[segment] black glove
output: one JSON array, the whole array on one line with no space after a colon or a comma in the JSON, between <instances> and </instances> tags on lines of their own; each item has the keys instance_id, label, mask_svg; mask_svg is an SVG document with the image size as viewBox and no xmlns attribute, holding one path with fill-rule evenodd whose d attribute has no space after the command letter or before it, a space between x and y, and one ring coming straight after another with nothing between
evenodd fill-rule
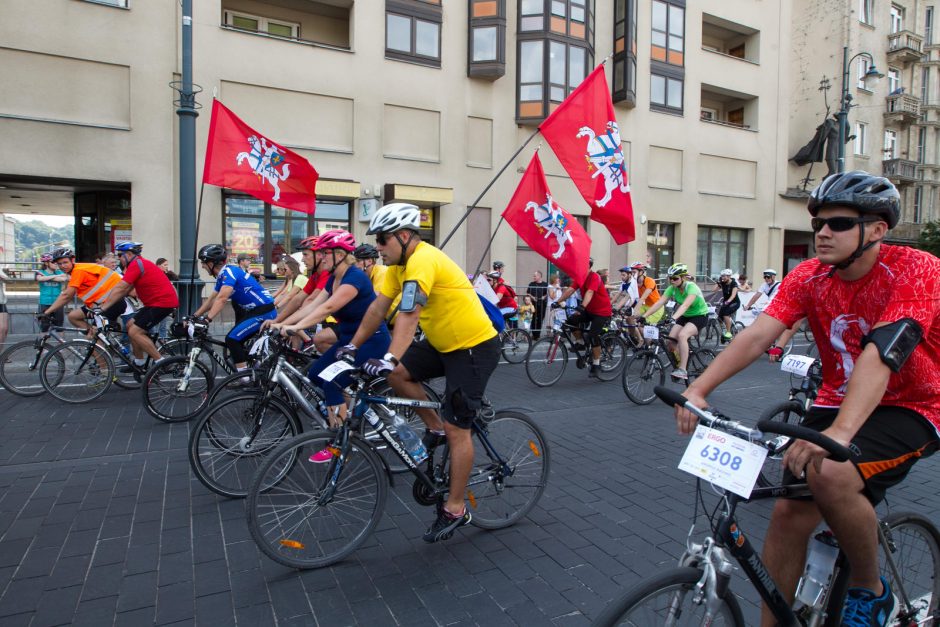
<instances>
[{"instance_id":1,"label":"black glove","mask_svg":"<svg viewBox=\"0 0 940 627\"><path fill-rule=\"evenodd\" d=\"M559 308L562 306L557 302L554 301L550 304L550 308L554 310Z\"/></svg>"},{"instance_id":2,"label":"black glove","mask_svg":"<svg viewBox=\"0 0 940 627\"><path fill-rule=\"evenodd\" d=\"M579 314L587 312L584 306L580 304L574 309Z\"/></svg>"},{"instance_id":3,"label":"black glove","mask_svg":"<svg viewBox=\"0 0 940 627\"><path fill-rule=\"evenodd\" d=\"M355 345L347 344L336 350L335 356L338 360L342 360L348 363L353 364L355 360L358 349Z\"/></svg>"},{"instance_id":4,"label":"black glove","mask_svg":"<svg viewBox=\"0 0 940 627\"><path fill-rule=\"evenodd\" d=\"M362 368L364 372L372 376L382 376L390 372L394 369L394 364L384 359L371 358L364 363Z\"/></svg>"},{"instance_id":5,"label":"black glove","mask_svg":"<svg viewBox=\"0 0 940 627\"><path fill-rule=\"evenodd\" d=\"M637 322L638 325L645 326L647 323L646 317L640 316L636 318Z\"/></svg>"}]
</instances>

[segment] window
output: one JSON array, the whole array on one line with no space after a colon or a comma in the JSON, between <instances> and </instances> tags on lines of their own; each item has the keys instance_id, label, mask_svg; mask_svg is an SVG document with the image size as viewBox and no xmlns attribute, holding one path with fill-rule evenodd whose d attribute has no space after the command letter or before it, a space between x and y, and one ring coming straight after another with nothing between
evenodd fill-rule
<instances>
[{"instance_id":1,"label":"window","mask_svg":"<svg viewBox=\"0 0 940 627\"><path fill-rule=\"evenodd\" d=\"M635 106L636 99L637 7L637 0L615 0L614 11L614 43L612 100L616 102L622 102L630 106Z\"/></svg>"},{"instance_id":2,"label":"window","mask_svg":"<svg viewBox=\"0 0 940 627\"><path fill-rule=\"evenodd\" d=\"M300 24L232 11L225 11L225 24L237 29L280 37L295 39L300 38Z\"/></svg>"},{"instance_id":3,"label":"window","mask_svg":"<svg viewBox=\"0 0 940 627\"><path fill-rule=\"evenodd\" d=\"M651 59L679 66L684 66L684 7L661 0L652 0L652 36Z\"/></svg>"},{"instance_id":4,"label":"window","mask_svg":"<svg viewBox=\"0 0 940 627\"><path fill-rule=\"evenodd\" d=\"M438 3L431 4L414 0L386 0L386 58L413 62L434 67L440 67L442 10Z\"/></svg>"},{"instance_id":5,"label":"window","mask_svg":"<svg viewBox=\"0 0 940 627\"><path fill-rule=\"evenodd\" d=\"M859 0L859 21L866 24L871 25L873 24L872 20L873 16L873 0Z\"/></svg>"},{"instance_id":6,"label":"window","mask_svg":"<svg viewBox=\"0 0 940 627\"><path fill-rule=\"evenodd\" d=\"M865 76L869 70L872 62L866 57L860 57L857 62L858 75L857 82L857 88L870 91L865 81Z\"/></svg>"},{"instance_id":7,"label":"window","mask_svg":"<svg viewBox=\"0 0 940 627\"><path fill-rule=\"evenodd\" d=\"M651 74L651 94L650 101L653 108L682 113L683 107L683 87L684 81L673 77Z\"/></svg>"},{"instance_id":8,"label":"window","mask_svg":"<svg viewBox=\"0 0 940 627\"><path fill-rule=\"evenodd\" d=\"M700 119L704 121L718 121L720 118L718 110L714 108L702 107L701 112Z\"/></svg>"},{"instance_id":9,"label":"window","mask_svg":"<svg viewBox=\"0 0 940 627\"><path fill-rule=\"evenodd\" d=\"M321 233L334 228L348 229L350 224L350 208L349 203L317 199L317 210L314 216L273 206L251 197L239 194L224 192L224 236L230 262L234 264L236 255L244 253L253 256L253 264L260 266L263 273L276 273L276 264L283 255L293 252L300 241L309 235Z\"/></svg>"},{"instance_id":10,"label":"window","mask_svg":"<svg viewBox=\"0 0 940 627\"><path fill-rule=\"evenodd\" d=\"M921 185L914 189L913 210L912 222L916 224L921 224L923 221L923 195L924 189Z\"/></svg>"},{"instance_id":11,"label":"window","mask_svg":"<svg viewBox=\"0 0 940 627\"><path fill-rule=\"evenodd\" d=\"M85 0L97 4L103 4L123 8L128 8L128 0Z\"/></svg>"},{"instance_id":12,"label":"window","mask_svg":"<svg viewBox=\"0 0 940 627\"><path fill-rule=\"evenodd\" d=\"M664 277L667 270L674 262L675 228L674 224L654 222L649 221L647 231L647 257L645 261L650 267L646 274L654 279Z\"/></svg>"},{"instance_id":13,"label":"window","mask_svg":"<svg viewBox=\"0 0 940 627\"><path fill-rule=\"evenodd\" d=\"M934 11L932 6L927 6L925 12L924 40L924 44L928 45L932 44L932 31L933 13Z\"/></svg>"},{"instance_id":14,"label":"window","mask_svg":"<svg viewBox=\"0 0 940 627\"><path fill-rule=\"evenodd\" d=\"M922 106L928 105L930 102L930 66L923 66L921 69L921 96Z\"/></svg>"},{"instance_id":15,"label":"window","mask_svg":"<svg viewBox=\"0 0 940 627\"><path fill-rule=\"evenodd\" d=\"M899 69L889 68L888 73L888 85L889 95L893 95L901 93L901 74Z\"/></svg>"},{"instance_id":16,"label":"window","mask_svg":"<svg viewBox=\"0 0 940 627\"><path fill-rule=\"evenodd\" d=\"M742 274L747 274L746 262L747 256L747 230L731 228L699 226L698 230L697 267L699 273L706 276L717 275L723 268L730 268Z\"/></svg>"},{"instance_id":17,"label":"window","mask_svg":"<svg viewBox=\"0 0 940 627\"><path fill-rule=\"evenodd\" d=\"M927 135L927 127L920 127L918 130L917 160L920 164L926 163Z\"/></svg>"},{"instance_id":18,"label":"window","mask_svg":"<svg viewBox=\"0 0 940 627\"><path fill-rule=\"evenodd\" d=\"M520 9L520 22L519 27L520 31L539 31L544 30L544 0L521 0Z\"/></svg>"},{"instance_id":19,"label":"window","mask_svg":"<svg viewBox=\"0 0 940 627\"><path fill-rule=\"evenodd\" d=\"M861 156L867 156L868 142L867 138L868 132L868 125L865 123L857 122L855 126L854 154Z\"/></svg>"},{"instance_id":20,"label":"window","mask_svg":"<svg viewBox=\"0 0 940 627\"><path fill-rule=\"evenodd\" d=\"M884 135L884 160L891 160L896 158L897 144L897 135L896 131L890 130L885 130Z\"/></svg>"},{"instance_id":21,"label":"window","mask_svg":"<svg viewBox=\"0 0 940 627\"><path fill-rule=\"evenodd\" d=\"M505 0L472 0L469 4L469 27L468 76L495 80L505 74L506 19L505 14Z\"/></svg>"},{"instance_id":22,"label":"window","mask_svg":"<svg viewBox=\"0 0 940 627\"><path fill-rule=\"evenodd\" d=\"M892 4L890 10L890 33L897 33L903 30L903 25L904 9L896 5Z\"/></svg>"}]
</instances>

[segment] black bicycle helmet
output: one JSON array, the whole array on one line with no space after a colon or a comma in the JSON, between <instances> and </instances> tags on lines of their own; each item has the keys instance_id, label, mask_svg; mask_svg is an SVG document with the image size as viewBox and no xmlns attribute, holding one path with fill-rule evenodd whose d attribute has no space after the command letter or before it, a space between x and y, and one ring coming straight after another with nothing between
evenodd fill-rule
<instances>
[{"instance_id":1,"label":"black bicycle helmet","mask_svg":"<svg viewBox=\"0 0 940 627\"><path fill-rule=\"evenodd\" d=\"M224 247L219 244L210 244L202 247L199 251L197 256L199 261L208 263L211 262L225 262L227 259L227 253Z\"/></svg>"},{"instance_id":2,"label":"black bicycle helmet","mask_svg":"<svg viewBox=\"0 0 940 627\"><path fill-rule=\"evenodd\" d=\"M846 206L854 209L863 214L873 214L882 217L891 229L896 226L900 217L900 196L895 186L886 178L872 175L859 170L835 174L825 179L811 194L807 207L812 216L816 217L820 209L832 205Z\"/></svg>"},{"instance_id":3,"label":"black bicycle helmet","mask_svg":"<svg viewBox=\"0 0 940 627\"><path fill-rule=\"evenodd\" d=\"M361 244L353 251L355 259L359 260L376 259L380 256L377 250L372 244Z\"/></svg>"},{"instance_id":4,"label":"black bicycle helmet","mask_svg":"<svg viewBox=\"0 0 940 627\"><path fill-rule=\"evenodd\" d=\"M75 255L74 251L70 248L66 247L61 247L52 251L51 255L52 259L51 260L55 262L63 258L70 258L74 259Z\"/></svg>"}]
</instances>

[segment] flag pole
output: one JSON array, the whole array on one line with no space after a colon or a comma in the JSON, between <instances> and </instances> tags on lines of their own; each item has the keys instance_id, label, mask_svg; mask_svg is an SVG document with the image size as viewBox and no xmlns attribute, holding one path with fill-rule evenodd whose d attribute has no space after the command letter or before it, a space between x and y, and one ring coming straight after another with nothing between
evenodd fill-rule
<instances>
[{"instance_id":1,"label":"flag pole","mask_svg":"<svg viewBox=\"0 0 940 627\"><path fill-rule=\"evenodd\" d=\"M479 195L467 208L466 212L452 229L438 248L443 249L450 240L457 230L469 216L472 211L497 180L534 137L540 132L537 128L509 159L496 174ZM490 243L493 242L491 237ZM490 249L488 245L487 251Z\"/></svg>"},{"instance_id":2,"label":"flag pole","mask_svg":"<svg viewBox=\"0 0 940 627\"><path fill-rule=\"evenodd\" d=\"M200 186L200 190L196 215L195 230L193 238L192 265L192 271L190 277L189 287L190 301L188 304L191 306L195 305L196 283L198 276L198 269L199 267L197 258L198 241L201 218L201 210L205 185L204 180ZM191 314L193 310L191 308L186 314Z\"/></svg>"}]
</instances>

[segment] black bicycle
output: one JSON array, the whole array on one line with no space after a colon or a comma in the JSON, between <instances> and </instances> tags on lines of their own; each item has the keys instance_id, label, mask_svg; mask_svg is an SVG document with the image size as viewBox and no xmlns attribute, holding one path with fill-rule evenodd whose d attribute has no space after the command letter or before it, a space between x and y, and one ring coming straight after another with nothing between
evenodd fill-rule
<instances>
[{"instance_id":1,"label":"black bicycle","mask_svg":"<svg viewBox=\"0 0 940 627\"><path fill-rule=\"evenodd\" d=\"M583 369L591 363L592 348L576 342L573 333L578 327L556 317L553 320L551 331L543 331L542 336L533 343L525 360L526 373L531 382L540 387L546 387L552 385L561 379L567 367L570 351L575 354L576 368ZM600 336L601 360L595 376L601 381L611 381L620 373L629 352L628 347L617 331L607 329Z\"/></svg>"},{"instance_id":2,"label":"black bicycle","mask_svg":"<svg viewBox=\"0 0 940 627\"><path fill-rule=\"evenodd\" d=\"M753 489L749 500L726 490L720 490L721 499L709 522L710 533L699 543L692 540L693 526L687 546L676 567L648 577L623 596L609 604L593 624L597 626L632 625L646 627L654 625L745 625L741 608L729 584L736 563L767 605L780 625L839 625L849 577L848 561L840 550L836 556L831 577L805 572L799 583L797 597L811 600L791 606L783 597L735 516L739 503L783 496L795 497L809 495L808 485L804 484ZM880 570L897 598L897 613L890 626L937 625L940 596L940 534L927 518L915 513L893 513L878 522ZM774 421L761 421L754 430L713 411L699 410L674 390L659 387L655 393L670 406L682 405L697 415L701 424L772 448L765 434L778 434L810 441L826 449L834 461L846 461L851 455L849 450L818 432L800 426ZM701 480L697 480L698 503L702 496ZM827 544L836 541L830 536L824 536Z\"/></svg>"},{"instance_id":3,"label":"black bicycle","mask_svg":"<svg viewBox=\"0 0 940 627\"><path fill-rule=\"evenodd\" d=\"M265 555L285 566L304 569L327 566L347 557L369 537L382 516L392 475L386 461L376 450L377 443L363 435L372 431L415 477L411 493L417 502L426 506L441 505L449 492L449 449L446 443L430 451L426 461L417 463L385 425L398 408L440 408L437 402L368 394L368 379L352 369L352 384L345 390L352 398L352 412L338 431L312 430L282 444L273 454L267 456L251 483L247 504L248 522L251 535ZM467 501L474 525L487 529L503 528L519 522L536 505L546 486L551 458L546 438L532 419L519 411L484 409L472 423L472 436L475 440L473 468L467 486ZM328 461L315 461L324 450L329 453Z\"/></svg>"},{"instance_id":4,"label":"black bicycle","mask_svg":"<svg viewBox=\"0 0 940 627\"><path fill-rule=\"evenodd\" d=\"M0 354L0 385L12 393L24 397L40 396L46 392L41 381L39 366L43 356L54 347L67 341L65 334L85 334L82 330L70 327L51 326L48 331L29 340L25 340L11 345Z\"/></svg>"}]
</instances>

